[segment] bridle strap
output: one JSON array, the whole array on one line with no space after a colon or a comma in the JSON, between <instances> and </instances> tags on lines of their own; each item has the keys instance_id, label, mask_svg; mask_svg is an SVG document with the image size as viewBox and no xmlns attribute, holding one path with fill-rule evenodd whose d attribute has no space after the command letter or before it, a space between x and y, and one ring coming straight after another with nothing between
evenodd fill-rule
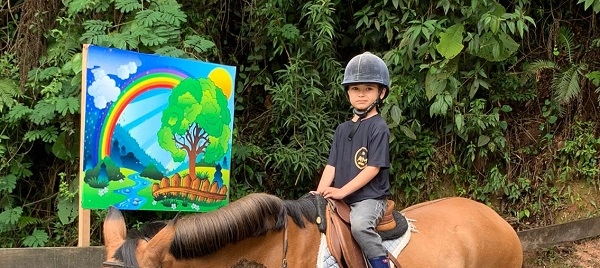
<instances>
[{"instance_id":1,"label":"bridle strap","mask_svg":"<svg viewBox=\"0 0 600 268\"><path fill-rule=\"evenodd\" d=\"M287 268L287 259L286 254L287 256L288 241L287 222L287 217L285 217L284 222L284 226L283 245L283 255L282 268Z\"/></svg>"}]
</instances>

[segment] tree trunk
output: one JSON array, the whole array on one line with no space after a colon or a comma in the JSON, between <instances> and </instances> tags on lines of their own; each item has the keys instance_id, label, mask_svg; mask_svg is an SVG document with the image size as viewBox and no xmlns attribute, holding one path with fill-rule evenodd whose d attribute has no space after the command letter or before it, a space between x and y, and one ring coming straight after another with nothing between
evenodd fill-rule
<instances>
[{"instance_id":1,"label":"tree trunk","mask_svg":"<svg viewBox=\"0 0 600 268\"><path fill-rule=\"evenodd\" d=\"M189 171L189 175L191 180L193 181L196 177L196 171L195 173L196 164L197 152L191 149L188 155L189 157L189 164L188 162Z\"/></svg>"}]
</instances>

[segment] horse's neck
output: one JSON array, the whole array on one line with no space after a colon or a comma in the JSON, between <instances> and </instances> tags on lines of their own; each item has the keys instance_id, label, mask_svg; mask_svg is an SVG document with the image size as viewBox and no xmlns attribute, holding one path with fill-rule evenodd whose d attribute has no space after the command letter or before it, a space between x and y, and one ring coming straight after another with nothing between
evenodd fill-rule
<instances>
[{"instance_id":1,"label":"horse's neck","mask_svg":"<svg viewBox=\"0 0 600 268\"><path fill-rule=\"evenodd\" d=\"M289 267L316 267L316 261L319 245L320 233L315 224L307 223L304 229L297 226L288 217L288 225L286 230L274 232L270 232L262 236L250 238L234 244L225 247L215 253L192 260L180 261L172 268L187 267L232 267L243 259L256 262L268 267L282 267L284 256L284 234L287 230L287 250L285 258ZM183 266L178 266L180 262Z\"/></svg>"}]
</instances>

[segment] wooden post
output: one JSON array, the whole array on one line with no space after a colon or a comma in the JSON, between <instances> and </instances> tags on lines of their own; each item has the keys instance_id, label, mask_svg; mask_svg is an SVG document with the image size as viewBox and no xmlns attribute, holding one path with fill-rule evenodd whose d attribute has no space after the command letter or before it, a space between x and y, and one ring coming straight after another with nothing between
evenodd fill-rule
<instances>
[{"instance_id":1,"label":"wooden post","mask_svg":"<svg viewBox=\"0 0 600 268\"><path fill-rule=\"evenodd\" d=\"M80 201L79 208L79 218L78 231L79 229L78 236L78 247L86 247L90 246L90 221L91 215L90 210L83 209L81 206L81 202Z\"/></svg>"},{"instance_id":2,"label":"wooden post","mask_svg":"<svg viewBox=\"0 0 600 268\"><path fill-rule=\"evenodd\" d=\"M90 210L83 209L82 204L82 194L84 182L83 179L84 175L83 172L84 144L85 114L84 109L86 108L82 106L80 112L81 116L80 129L80 156L79 171L80 169L79 178L79 196L78 235L78 247L85 247L90 246L90 223L91 215ZM81 73L82 77L81 100L81 104L85 103L86 93L85 91L87 78L86 79L87 69L87 55L89 44L84 44L82 51L82 69Z\"/></svg>"}]
</instances>

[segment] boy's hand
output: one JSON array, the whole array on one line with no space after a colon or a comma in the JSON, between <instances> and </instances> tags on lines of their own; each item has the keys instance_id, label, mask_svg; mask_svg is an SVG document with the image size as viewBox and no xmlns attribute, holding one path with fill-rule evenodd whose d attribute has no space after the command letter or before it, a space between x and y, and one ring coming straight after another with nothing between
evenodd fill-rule
<instances>
[{"instance_id":1,"label":"boy's hand","mask_svg":"<svg viewBox=\"0 0 600 268\"><path fill-rule=\"evenodd\" d=\"M327 187L323 190L322 194L324 198L339 199L337 200L345 198L348 194L344 191L341 189L336 188L332 187Z\"/></svg>"}]
</instances>

